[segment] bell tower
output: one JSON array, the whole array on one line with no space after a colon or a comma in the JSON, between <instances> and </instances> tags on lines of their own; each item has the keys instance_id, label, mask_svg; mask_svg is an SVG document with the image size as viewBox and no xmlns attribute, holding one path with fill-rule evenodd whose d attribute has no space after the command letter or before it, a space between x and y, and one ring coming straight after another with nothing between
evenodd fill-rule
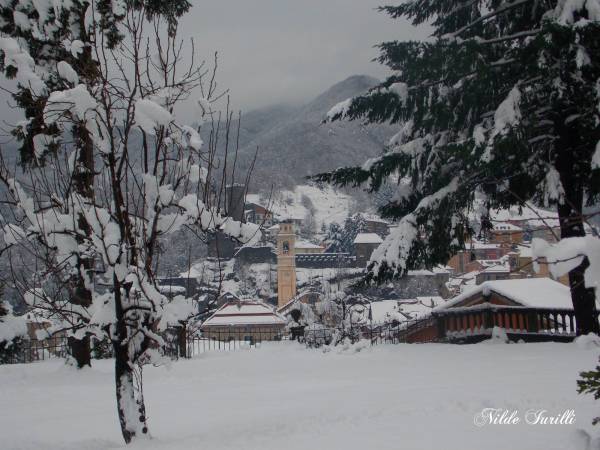
<instances>
[{"instance_id":1,"label":"bell tower","mask_svg":"<svg viewBox=\"0 0 600 450\"><path fill-rule=\"evenodd\" d=\"M279 232L277 238L277 264L278 303L278 307L285 306L292 298L296 296L296 282L295 259L295 234L292 222L283 222L279 224Z\"/></svg>"}]
</instances>

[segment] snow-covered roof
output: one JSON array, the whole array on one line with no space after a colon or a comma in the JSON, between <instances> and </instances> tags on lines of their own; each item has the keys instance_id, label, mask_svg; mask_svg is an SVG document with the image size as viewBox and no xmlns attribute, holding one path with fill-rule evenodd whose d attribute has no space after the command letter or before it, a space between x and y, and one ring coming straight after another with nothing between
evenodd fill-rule
<instances>
[{"instance_id":1,"label":"snow-covered roof","mask_svg":"<svg viewBox=\"0 0 600 450\"><path fill-rule=\"evenodd\" d=\"M302 240L297 240L295 243L295 248L314 249L323 249L323 247L319 245L306 241Z\"/></svg>"},{"instance_id":2,"label":"snow-covered roof","mask_svg":"<svg viewBox=\"0 0 600 450\"><path fill-rule=\"evenodd\" d=\"M475 260L483 267L491 267L504 264L505 260L503 259L494 259L490 260L482 259L477 259L479 260Z\"/></svg>"},{"instance_id":3,"label":"snow-covered roof","mask_svg":"<svg viewBox=\"0 0 600 450\"><path fill-rule=\"evenodd\" d=\"M469 250L474 249L472 250L482 249L480 250L489 249L497 249L501 247L500 244L488 243L481 242L477 241L473 241L467 244L466 245L466 249Z\"/></svg>"},{"instance_id":4,"label":"snow-covered roof","mask_svg":"<svg viewBox=\"0 0 600 450\"><path fill-rule=\"evenodd\" d=\"M449 279L449 280L446 284L446 285L451 287L460 286L465 280L464 278L460 277L453 277Z\"/></svg>"},{"instance_id":5,"label":"snow-covered roof","mask_svg":"<svg viewBox=\"0 0 600 450\"><path fill-rule=\"evenodd\" d=\"M476 276L481 272L477 270L475 270L473 271L467 272L456 276L456 278L462 279L463 281L467 281L474 280Z\"/></svg>"},{"instance_id":6,"label":"snow-covered roof","mask_svg":"<svg viewBox=\"0 0 600 450\"><path fill-rule=\"evenodd\" d=\"M450 289L454 288L458 288L460 292L466 292L472 289L476 284L476 278L480 271L472 271L450 278L446 285Z\"/></svg>"},{"instance_id":7,"label":"snow-covered roof","mask_svg":"<svg viewBox=\"0 0 600 450\"><path fill-rule=\"evenodd\" d=\"M263 207L260 194L252 193L247 193L246 196L246 204L252 203Z\"/></svg>"},{"instance_id":8,"label":"snow-covered roof","mask_svg":"<svg viewBox=\"0 0 600 450\"><path fill-rule=\"evenodd\" d=\"M356 237L353 242L355 244L381 244L383 241L381 237L375 233L358 233Z\"/></svg>"},{"instance_id":9,"label":"snow-covered roof","mask_svg":"<svg viewBox=\"0 0 600 450\"><path fill-rule=\"evenodd\" d=\"M303 291L299 293L286 303L280 307L277 308L277 313L282 314L286 314L292 305L296 303L306 297L312 295L320 297L322 294L315 290L309 288L309 289Z\"/></svg>"},{"instance_id":10,"label":"snow-covered roof","mask_svg":"<svg viewBox=\"0 0 600 450\"><path fill-rule=\"evenodd\" d=\"M288 308L297 302L299 299L298 295L297 295L280 307L277 308L277 313L280 314L284 314L286 313Z\"/></svg>"},{"instance_id":11,"label":"snow-covered roof","mask_svg":"<svg viewBox=\"0 0 600 450\"><path fill-rule=\"evenodd\" d=\"M435 267L431 270L424 269L412 270L407 271L407 276L433 276L437 274L442 274L449 273L452 269L449 267L440 265Z\"/></svg>"},{"instance_id":12,"label":"snow-covered roof","mask_svg":"<svg viewBox=\"0 0 600 450\"><path fill-rule=\"evenodd\" d=\"M235 260L224 261L213 258L208 258L200 262L192 265L189 271L186 271L179 274L179 278L187 278L196 279L200 281L205 281L212 280L216 276L220 276L221 271L227 272L228 271L232 271Z\"/></svg>"},{"instance_id":13,"label":"snow-covered roof","mask_svg":"<svg viewBox=\"0 0 600 450\"><path fill-rule=\"evenodd\" d=\"M372 302L371 304L372 318L374 322L382 322L394 320L400 320L400 316L398 310L398 301L394 300L381 300L383 301Z\"/></svg>"},{"instance_id":14,"label":"snow-covered roof","mask_svg":"<svg viewBox=\"0 0 600 450\"><path fill-rule=\"evenodd\" d=\"M445 300L440 296L417 296L416 298L417 302L419 302L423 304L428 305L432 302L436 305L441 303Z\"/></svg>"},{"instance_id":15,"label":"snow-covered roof","mask_svg":"<svg viewBox=\"0 0 600 450\"><path fill-rule=\"evenodd\" d=\"M376 222L385 224L389 224L390 223L386 220L376 215L372 214L368 214L362 213L362 217L367 221L372 222Z\"/></svg>"},{"instance_id":16,"label":"snow-covered roof","mask_svg":"<svg viewBox=\"0 0 600 450\"><path fill-rule=\"evenodd\" d=\"M214 326L243 325L283 325L286 323L285 319L274 311L272 307L259 301L251 300L234 300L226 303L220 308L202 324L202 328Z\"/></svg>"},{"instance_id":17,"label":"snow-covered roof","mask_svg":"<svg viewBox=\"0 0 600 450\"><path fill-rule=\"evenodd\" d=\"M498 223L494 224L494 230L501 231L522 231L522 228L520 227L507 222L500 222L502 223Z\"/></svg>"},{"instance_id":18,"label":"snow-covered roof","mask_svg":"<svg viewBox=\"0 0 600 450\"><path fill-rule=\"evenodd\" d=\"M528 278L524 279L519 279L488 281L481 284L436 307L434 311L446 309L458 305L463 301L477 294L486 294L492 292L499 294L523 306L527 306L541 308L572 308L570 289L564 285L549 278Z\"/></svg>"},{"instance_id":19,"label":"snow-covered roof","mask_svg":"<svg viewBox=\"0 0 600 450\"><path fill-rule=\"evenodd\" d=\"M426 316L432 311L431 305L435 306L445 302L441 297L433 296L431 297L419 297L412 299L386 300L371 302L372 317L374 322L387 322L395 320L400 321L411 320Z\"/></svg>"},{"instance_id":20,"label":"snow-covered roof","mask_svg":"<svg viewBox=\"0 0 600 450\"><path fill-rule=\"evenodd\" d=\"M543 227L555 227L559 226L558 216L556 212L542 209L529 204L522 207L520 212L518 206L514 206L508 209L503 209L496 211L490 211L490 218L494 221L500 222L513 221L523 222L532 228Z\"/></svg>"},{"instance_id":21,"label":"snow-covered roof","mask_svg":"<svg viewBox=\"0 0 600 450\"><path fill-rule=\"evenodd\" d=\"M484 264L484 268L485 267L480 273L499 273L510 272L510 266L508 262L501 262L503 263L498 263L492 264L486 267Z\"/></svg>"},{"instance_id":22,"label":"snow-covered roof","mask_svg":"<svg viewBox=\"0 0 600 450\"><path fill-rule=\"evenodd\" d=\"M173 285L159 285L158 287L160 292L163 294L178 293L186 293L187 289L183 286Z\"/></svg>"},{"instance_id":23,"label":"snow-covered roof","mask_svg":"<svg viewBox=\"0 0 600 450\"><path fill-rule=\"evenodd\" d=\"M505 273L510 272L510 267L508 267L504 265L494 265L496 266L491 266L481 271L480 273Z\"/></svg>"}]
</instances>

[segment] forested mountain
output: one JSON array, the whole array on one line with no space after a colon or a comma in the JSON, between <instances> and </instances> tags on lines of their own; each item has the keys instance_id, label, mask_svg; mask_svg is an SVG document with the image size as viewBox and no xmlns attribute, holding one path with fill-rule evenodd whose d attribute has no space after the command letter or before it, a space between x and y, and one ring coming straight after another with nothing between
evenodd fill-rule
<instances>
[{"instance_id":1,"label":"forested mountain","mask_svg":"<svg viewBox=\"0 0 600 450\"><path fill-rule=\"evenodd\" d=\"M258 156L252 179L253 189L268 189L274 183L275 189L288 188L304 182L304 176L350 164L356 164L381 153L384 146L394 133L391 127L384 125L364 125L357 122L345 123L340 122L324 124L321 123L327 112L333 105L352 96L362 93L378 83L376 79L369 77L356 75L338 83L302 107L275 106L250 112L242 116L240 135L240 149L238 159L238 167L244 172L249 166L258 147Z\"/></svg>"}]
</instances>

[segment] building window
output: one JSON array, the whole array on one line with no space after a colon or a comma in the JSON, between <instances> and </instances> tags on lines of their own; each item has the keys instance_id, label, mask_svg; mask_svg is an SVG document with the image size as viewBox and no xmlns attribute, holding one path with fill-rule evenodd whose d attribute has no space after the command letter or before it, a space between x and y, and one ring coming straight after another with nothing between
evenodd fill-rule
<instances>
[{"instance_id":1,"label":"building window","mask_svg":"<svg viewBox=\"0 0 600 450\"><path fill-rule=\"evenodd\" d=\"M289 242L285 241L284 241L282 246L284 255L289 253Z\"/></svg>"}]
</instances>

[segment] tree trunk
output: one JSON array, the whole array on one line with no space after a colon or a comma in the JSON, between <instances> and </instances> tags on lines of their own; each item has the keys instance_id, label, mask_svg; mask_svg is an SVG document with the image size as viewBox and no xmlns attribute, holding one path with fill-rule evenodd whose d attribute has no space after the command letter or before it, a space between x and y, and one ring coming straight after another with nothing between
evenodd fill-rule
<instances>
[{"instance_id":1,"label":"tree trunk","mask_svg":"<svg viewBox=\"0 0 600 450\"><path fill-rule=\"evenodd\" d=\"M595 295L594 290L585 287L584 274L589 265L588 259L584 258L583 262L568 274L572 300L577 326L577 335L592 333L600 334L600 329L597 317L597 312L595 302ZM573 213L571 208L567 205L559 205L559 218L561 226L561 239L572 237L580 237L585 235L584 227L581 217L581 212Z\"/></svg>"},{"instance_id":2,"label":"tree trunk","mask_svg":"<svg viewBox=\"0 0 600 450\"><path fill-rule=\"evenodd\" d=\"M122 302L121 285L114 277L115 293L115 313L116 317L115 334L112 340L115 360L115 379L117 410L123 438L128 445L137 438L147 435L148 431L142 387L141 369L135 374L136 365L130 352L136 349L130 349L130 343L129 329L127 325Z\"/></svg>"},{"instance_id":3,"label":"tree trunk","mask_svg":"<svg viewBox=\"0 0 600 450\"><path fill-rule=\"evenodd\" d=\"M68 344L70 348L71 356L75 359L78 370L86 366L91 367L91 354L90 337L86 336L81 339L77 339L74 337L68 337Z\"/></svg>"},{"instance_id":4,"label":"tree trunk","mask_svg":"<svg viewBox=\"0 0 600 450\"><path fill-rule=\"evenodd\" d=\"M71 355L76 361L77 368L82 368L86 366L91 367L91 344L89 335L87 335L80 339L79 339L72 336L68 338L68 342L70 349ZM85 281L80 273L78 273L73 282L75 285L70 300L71 304L87 307L91 306L92 302L92 294L90 290L86 288ZM84 260L80 257L80 267L86 267L90 264L89 260Z\"/></svg>"},{"instance_id":5,"label":"tree trunk","mask_svg":"<svg viewBox=\"0 0 600 450\"><path fill-rule=\"evenodd\" d=\"M138 437L147 435L148 431L145 411L145 407L143 399L138 393L135 384L135 375L127 356L127 348L119 343L115 343L114 347L115 353L115 379L117 406L119 420L123 437L127 444L131 443Z\"/></svg>"},{"instance_id":6,"label":"tree trunk","mask_svg":"<svg viewBox=\"0 0 600 450\"><path fill-rule=\"evenodd\" d=\"M71 355L76 362L77 369L80 369L86 366L91 367L91 341L89 335L85 335L83 338L79 339L72 336L68 338L68 343ZM73 304L87 307L91 306L92 300L92 293L85 286L85 281L79 272L73 282L75 285L70 301ZM81 266L85 267L87 262L83 262L81 258L80 259Z\"/></svg>"},{"instance_id":7,"label":"tree trunk","mask_svg":"<svg viewBox=\"0 0 600 450\"><path fill-rule=\"evenodd\" d=\"M79 152L79 168L73 175L74 188L77 193L87 199L93 199L94 166L93 155L93 143L84 123L80 123L75 128L76 141ZM72 304L88 307L92 304L92 293L88 286L94 281L90 275L93 270L93 259L79 256L78 261L79 272L75 276L73 282L73 293L70 300ZM80 340L70 336L68 340L72 356L76 360L77 368L82 368L86 366L91 366L91 352L90 337L86 336ZM86 235L90 235L91 231L88 222L81 213L78 217L78 226ZM78 237L78 243L82 244L83 240Z\"/></svg>"},{"instance_id":8,"label":"tree trunk","mask_svg":"<svg viewBox=\"0 0 600 450\"><path fill-rule=\"evenodd\" d=\"M558 211L561 233L561 239L586 236L583 221L583 206L584 192L582 180L576 175L577 171L572 168L584 160L584 155L579 154L583 147L580 143L579 136L576 130L571 126L564 125L567 117L560 117L555 125L560 137L556 145L557 155L555 166L560 175L560 179L564 192L564 198L558 206ZM599 334L600 330L598 323L594 289L585 288L584 273L590 263L585 257L582 263L568 273L572 301L577 325L577 335L587 334L591 332Z\"/></svg>"}]
</instances>

